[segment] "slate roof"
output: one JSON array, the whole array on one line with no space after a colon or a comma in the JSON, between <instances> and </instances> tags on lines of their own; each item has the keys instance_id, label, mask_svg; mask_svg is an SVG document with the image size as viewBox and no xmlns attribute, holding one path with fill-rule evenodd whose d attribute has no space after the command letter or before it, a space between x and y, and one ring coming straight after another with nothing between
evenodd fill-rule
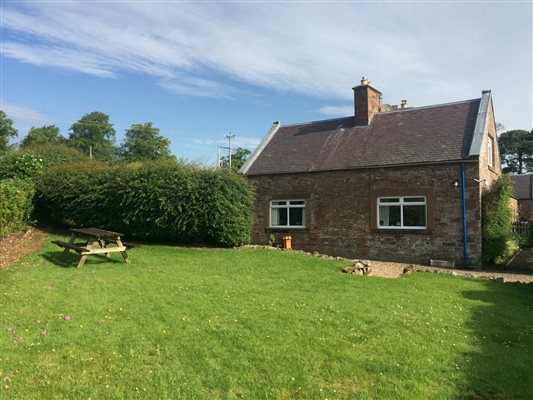
<instances>
[{"instance_id":1,"label":"slate roof","mask_svg":"<svg viewBox=\"0 0 533 400\"><path fill-rule=\"evenodd\" d=\"M396 111L376 113L368 126L357 126L353 117L342 118L280 127L259 152L247 169L244 175L254 175L350 169L420 163L429 163L468 159L481 99L474 99L459 102L425 107L401 109Z\"/></svg>"},{"instance_id":2,"label":"slate roof","mask_svg":"<svg viewBox=\"0 0 533 400\"><path fill-rule=\"evenodd\" d=\"M533 174L524 174L522 175L514 175L510 177L512 181L514 190L514 197L517 199L532 199L533 197L532 189L533 189Z\"/></svg>"}]
</instances>

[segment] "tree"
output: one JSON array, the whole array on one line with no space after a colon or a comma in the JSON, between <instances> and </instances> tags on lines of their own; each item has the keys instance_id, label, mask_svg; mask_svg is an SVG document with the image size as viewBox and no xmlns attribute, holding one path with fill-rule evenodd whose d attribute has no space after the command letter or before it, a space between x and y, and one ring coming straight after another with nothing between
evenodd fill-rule
<instances>
[{"instance_id":1,"label":"tree","mask_svg":"<svg viewBox=\"0 0 533 400\"><path fill-rule=\"evenodd\" d=\"M62 144L66 142L66 139L60 134L60 130L57 126L53 125L46 125L41 127L32 127L25 138L23 140L21 144L21 148L26 148L30 146L36 145L47 144Z\"/></svg>"},{"instance_id":2,"label":"tree","mask_svg":"<svg viewBox=\"0 0 533 400\"><path fill-rule=\"evenodd\" d=\"M130 161L139 161L152 160L167 159L171 157L170 146L170 140L164 137L159 134L160 130L154 127L151 122L143 124L133 124L130 129L126 130L126 137L119 151L120 158Z\"/></svg>"},{"instance_id":3,"label":"tree","mask_svg":"<svg viewBox=\"0 0 533 400\"><path fill-rule=\"evenodd\" d=\"M0 155L1 155L7 152L9 141L9 137L18 137L18 132L16 128L14 128L12 119L10 119L4 111L0 110Z\"/></svg>"},{"instance_id":4,"label":"tree","mask_svg":"<svg viewBox=\"0 0 533 400\"><path fill-rule=\"evenodd\" d=\"M83 116L80 120L73 124L70 129L71 132L67 142L68 145L78 149L85 154L89 154L92 145L92 153L95 158L103 160L110 160L115 156L117 148L114 145L116 132L109 120L109 116L101 112L93 112Z\"/></svg>"},{"instance_id":5,"label":"tree","mask_svg":"<svg viewBox=\"0 0 533 400\"><path fill-rule=\"evenodd\" d=\"M238 171L241 167L246 161L252 153L251 151L245 148L238 147L232 155L231 160L231 169L234 171ZM229 157L221 157L220 162L221 160L221 166L229 166Z\"/></svg>"},{"instance_id":6,"label":"tree","mask_svg":"<svg viewBox=\"0 0 533 400\"><path fill-rule=\"evenodd\" d=\"M503 168L503 172L510 173L516 173L520 174L531 171L533 168L533 130L529 132L525 130L510 130L501 134L498 139L502 163L507 165Z\"/></svg>"}]
</instances>

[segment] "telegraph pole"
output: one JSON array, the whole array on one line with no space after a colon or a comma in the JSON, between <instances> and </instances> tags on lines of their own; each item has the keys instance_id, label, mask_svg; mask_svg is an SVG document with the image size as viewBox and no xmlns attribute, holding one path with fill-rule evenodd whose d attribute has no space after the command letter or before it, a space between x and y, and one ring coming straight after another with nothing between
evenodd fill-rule
<instances>
[{"instance_id":1,"label":"telegraph pole","mask_svg":"<svg viewBox=\"0 0 533 400\"><path fill-rule=\"evenodd\" d=\"M228 148L229 153L228 155L229 163L229 167L231 170L232 162L232 141L235 137L236 136L235 134L231 134L231 131L229 134L225 136L228 140Z\"/></svg>"}]
</instances>

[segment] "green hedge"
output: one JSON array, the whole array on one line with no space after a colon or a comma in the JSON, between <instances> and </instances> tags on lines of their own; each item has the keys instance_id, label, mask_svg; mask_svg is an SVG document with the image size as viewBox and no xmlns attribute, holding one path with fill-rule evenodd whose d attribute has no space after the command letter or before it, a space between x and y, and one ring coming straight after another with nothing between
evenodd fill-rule
<instances>
[{"instance_id":1,"label":"green hedge","mask_svg":"<svg viewBox=\"0 0 533 400\"><path fill-rule=\"evenodd\" d=\"M512 211L509 205L509 201L513 191L511 179L508 175L501 175L497 180L493 182L490 188L483 191L482 198L482 258L484 263L494 263L498 257L505 256L509 240L511 240L512 216Z\"/></svg>"},{"instance_id":2,"label":"green hedge","mask_svg":"<svg viewBox=\"0 0 533 400\"><path fill-rule=\"evenodd\" d=\"M37 145L22 149L10 152L4 157L0 159L0 179L19 178L31 178L40 174L48 168L56 165L87 160L88 158L78 150L61 145L53 144L44 144L42 145Z\"/></svg>"},{"instance_id":3,"label":"green hedge","mask_svg":"<svg viewBox=\"0 0 533 400\"><path fill-rule=\"evenodd\" d=\"M248 243L253 219L252 215L253 193L250 185L242 176L223 170L202 169L174 161L155 162L112 165L105 163L92 162L54 167L37 178L36 204L39 220L81 226L93 226L122 232L130 236L169 241L211 243L230 246Z\"/></svg>"},{"instance_id":4,"label":"green hedge","mask_svg":"<svg viewBox=\"0 0 533 400\"><path fill-rule=\"evenodd\" d=\"M0 181L0 237L4 237L9 233L17 229L24 227L29 222L32 211L32 201L34 194L34 186L32 182L26 180L10 179Z\"/></svg>"}]
</instances>

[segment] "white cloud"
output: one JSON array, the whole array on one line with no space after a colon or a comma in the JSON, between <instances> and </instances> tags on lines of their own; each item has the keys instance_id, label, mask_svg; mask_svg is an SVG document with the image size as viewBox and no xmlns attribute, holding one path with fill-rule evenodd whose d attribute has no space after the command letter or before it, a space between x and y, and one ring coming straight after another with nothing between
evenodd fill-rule
<instances>
[{"instance_id":1,"label":"white cloud","mask_svg":"<svg viewBox=\"0 0 533 400\"><path fill-rule=\"evenodd\" d=\"M214 71L226 79L285 91L335 97L345 97L349 86L358 78L354 74L368 71L381 76L389 67L387 60L394 58L396 64L392 76L408 70L419 73L428 70L421 56L416 53L412 35L405 35L401 41L397 39L392 24L386 32L379 23L354 24L353 21L371 18L373 8L338 4L263 4L213 3L199 4L177 3L105 3L100 7L85 3L34 3L18 7L5 6L3 24L10 33L4 45L5 55L31 64L65 68L104 77L111 77L125 70L148 74L161 79L160 85L182 94L204 96L213 90L213 97L226 97L232 89L206 78Z\"/></svg>"},{"instance_id":2,"label":"white cloud","mask_svg":"<svg viewBox=\"0 0 533 400\"><path fill-rule=\"evenodd\" d=\"M235 139L234 143L235 147L254 148L258 145L261 139L259 138L251 137L237 136Z\"/></svg>"},{"instance_id":3,"label":"white cloud","mask_svg":"<svg viewBox=\"0 0 533 400\"><path fill-rule=\"evenodd\" d=\"M224 146L228 147L228 143L227 139L220 138L218 139L201 139L195 138L193 139L189 138L189 146ZM254 148L260 143L260 138L241 136L235 136L232 145L233 148L241 147L250 148Z\"/></svg>"},{"instance_id":4,"label":"white cloud","mask_svg":"<svg viewBox=\"0 0 533 400\"><path fill-rule=\"evenodd\" d=\"M324 115L334 117L342 117L346 116L353 115L354 109L354 108L353 104L349 105L333 106L324 106L316 111Z\"/></svg>"},{"instance_id":5,"label":"white cloud","mask_svg":"<svg viewBox=\"0 0 533 400\"><path fill-rule=\"evenodd\" d=\"M49 120L48 116L38 111L26 106L2 102L0 107L13 121L15 126L19 131L19 136L26 133L32 126L38 126L46 124Z\"/></svg>"},{"instance_id":6,"label":"white cloud","mask_svg":"<svg viewBox=\"0 0 533 400\"><path fill-rule=\"evenodd\" d=\"M8 103L3 102L1 106L2 110L6 112L10 118L19 119L36 123L40 123L46 121L48 118L42 113L29 107L20 105L16 105Z\"/></svg>"},{"instance_id":7,"label":"white cloud","mask_svg":"<svg viewBox=\"0 0 533 400\"><path fill-rule=\"evenodd\" d=\"M194 77L187 77L183 76L181 77L177 77L170 79L164 79L157 82L160 86L177 94L202 97L219 98L231 98L233 93L238 92L230 86L206 79Z\"/></svg>"},{"instance_id":8,"label":"white cloud","mask_svg":"<svg viewBox=\"0 0 533 400\"><path fill-rule=\"evenodd\" d=\"M515 116L531 115L531 42L531 3L453 3L442 2L414 3L314 2L310 3L172 2L101 2L95 7L91 2L32 2L28 3L5 3L3 7L4 56L35 65L64 68L102 77L114 77L126 71L150 75L162 87L182 95L232 98L243 92L235 86L245 84L333 100L352 101L351 88L364 73L384 92L384 102L396 104L405 97L414 105L423 105L475 97L483 89L492 87L501 104L525 104L520 110L505 109ZM517 97L510 86L528 88ZM334 108L322 108L321 113L334 113ZM511 77L517 84L509 85L505 77Z\"/></svg>"}]
</instances>

